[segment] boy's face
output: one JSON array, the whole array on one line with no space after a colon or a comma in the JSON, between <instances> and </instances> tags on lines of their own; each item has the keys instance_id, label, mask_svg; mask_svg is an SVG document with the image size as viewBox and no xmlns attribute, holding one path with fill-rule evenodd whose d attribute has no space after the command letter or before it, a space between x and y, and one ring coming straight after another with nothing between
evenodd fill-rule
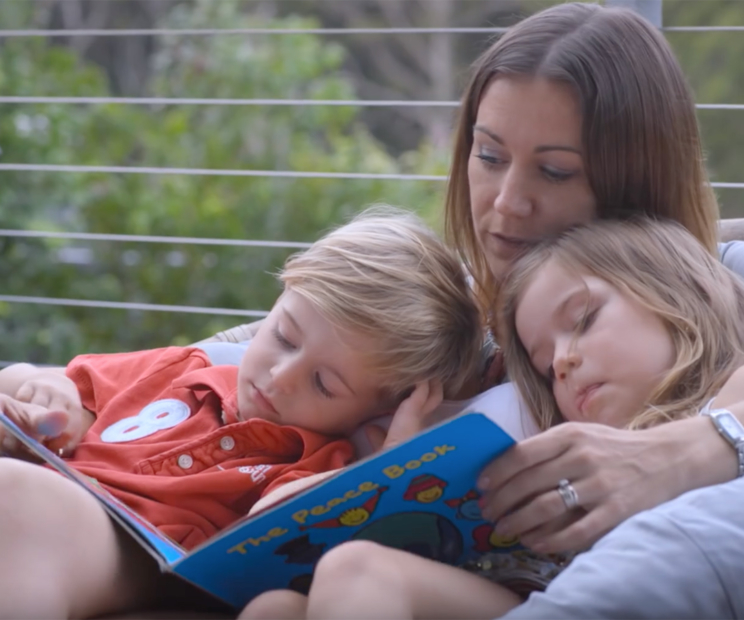
<instances>
[{"instance_id":1,"label":"boy's face","mask_svg":"<svg viewBox=\"0 0 744 620\"><path fill-rule=\"evenodd\" d=\"M325 434L348 434L365 422L384 413L380 379L368 365L365 353L372 343L369 339L339 330L320 314L310 302L290 289L286 289L262 324L243 357L238 374L238 406L240 419L261 418L283 425L291 425Z\"/></svg>"}]
</instances>

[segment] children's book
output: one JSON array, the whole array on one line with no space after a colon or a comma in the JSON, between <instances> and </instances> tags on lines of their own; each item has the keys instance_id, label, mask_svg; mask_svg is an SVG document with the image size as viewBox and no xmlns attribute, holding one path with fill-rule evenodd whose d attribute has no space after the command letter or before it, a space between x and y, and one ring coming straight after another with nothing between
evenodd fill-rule
<instances>
[{"instance_id":1,"label":"children's book","mask_svg":"<svg viewBox=\"0 0 744 620\"><path fill-rule=\"evenodd\" d=\"M102 502L107 511L155 557L163 570L173 572L239 609L257 595L269 589L286 588L307 592L315 565L325 552L344 541L359 540L373 541L453 565L463 565L490 551L512 551L520 549L518 540L497 537L493 524L482 519L478 504L477 478L484 466L515 443L513 438L484 414L472 412L448 420L402 444L358 462L329 479L255 515L243 519L190 552L183 549L89 478L79 473L38 442L29 438L8 418L0 414L0 422L30 450L66 476L84 486Z\"/></svg>"}]
</instances>

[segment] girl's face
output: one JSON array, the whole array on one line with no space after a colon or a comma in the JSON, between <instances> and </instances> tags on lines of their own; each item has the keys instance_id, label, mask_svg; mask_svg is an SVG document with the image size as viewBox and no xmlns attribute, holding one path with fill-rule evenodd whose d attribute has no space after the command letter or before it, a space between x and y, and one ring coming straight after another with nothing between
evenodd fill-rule
<instances>
[{"instance_id":1,"label":"girl's face","mask_svg":"<svg viewBox=\"0 0 744 620\"><path fill-rule=\"evenodd\" d=\"M480 103L473 132L473 143L468 166L468 174L472 215L476 236L494 276L500 278L523 249L538 239L561 232L573 225L588 222L596 216L596 202L585 172L584 154L582 150L582 119L578 101L568 85L539 78L501 77L494 80L487 89Z\"/></svg>"},{"instance_id":2,"label":"girl's face","mask_svg":"<svg viewBox=\"0 0 744 620\"><path fill-rule=\"evenodd\" d=\"M520 300L515 317L517 333L535 369L550 381L558 407L566 420L601 423L619 428L626 426L645 406L653 392L674 365L676 357L672 339L662 320L649 309L600 278L567 270L554 259L539 269Z\"/></svg>"}]
</instances>

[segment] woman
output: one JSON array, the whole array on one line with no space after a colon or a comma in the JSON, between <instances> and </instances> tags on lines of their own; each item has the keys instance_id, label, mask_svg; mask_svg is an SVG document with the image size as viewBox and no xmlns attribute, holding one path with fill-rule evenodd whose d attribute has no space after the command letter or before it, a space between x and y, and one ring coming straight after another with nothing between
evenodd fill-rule
<instances>
[{"instance_id":1,"label":"woman","mask_svg":"<svg viewBox=\"0 0 744 620\"><path fill-rule=\"evenodd\" d=\"M537 13L514 27L477 60L462 103L447 199L446 231L459 249L474 278L485 322L491 322L491 310L500 280L518 253L532 241L595 218L621 218L636 212L679 221L712 252L716 251L718 208L704 168L693 100L680 68L661 34L634 13L595 5L565 4ZM672 423L649 431L628 431L592 425L563 424L524 441L486 468L479 482L484 495L484 516L501 520L500 534L520 536L525 544L543 553L585 548L634 514L657 506L690 490L733 480L737 476L737 453L723 441L707 416ZM550 595L596 554L571 566L542 597L532 597L527 605L511 613L530 617L533 598L543 602L536 616L558 616L561 603ZM586 573L583 592L591 591L592 583L617 581L612 568ZM569 510L558 490L560 480L570 480L579 507ZM633 520L605 539L603 549L625 531L640 535ZM728 520L729 513L709 505L713 519ZM622 609L638 602L627 596L612 599ZM744 524L727 521L740 541ZM737 482L727 486L725 495L744 491ZM667 561L671 580L681 570ZM663 538L678 535L672 527L659 534ZM582 606L587 617L598 614L591 606ZM636 563L636 575L642 575L645 563ZM676 539L664 549L679 549ZM655 574L646 575L646 583L654 583ZM733 411L743 421L744 411Z\"/></svg>"}]
</instances>

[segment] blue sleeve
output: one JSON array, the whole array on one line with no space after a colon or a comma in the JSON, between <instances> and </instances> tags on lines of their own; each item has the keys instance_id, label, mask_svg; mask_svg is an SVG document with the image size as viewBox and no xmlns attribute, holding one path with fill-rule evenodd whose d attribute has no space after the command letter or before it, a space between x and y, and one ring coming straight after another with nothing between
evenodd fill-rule
<instances>
[{"instance_id":1,"label":"blue sleeve","mask_svg":"<svg viewBox=\"0 0 744 620\"><path fill-rule=\"evenodd\" d=\"M719 244L719 253L721 262L727 267L741 277L744 278L744 241L736 240Z\"/></svg>"},{"instance_id":2,"label":"blue sleeve","mask_svg":"<svg viewBox=\"0 0 744 620\"><path fill-rule=\"evenodd\" d=\"M603 618L610 619L633 618L689 618L744 618L744 589L740 585L744 567L744 479L691 492L663 505L630 518L602 539L589 551L579 555L549 586L545 593L533 593L527 601L503 617L509 620Z\"/></svg>"}]
</instances>

